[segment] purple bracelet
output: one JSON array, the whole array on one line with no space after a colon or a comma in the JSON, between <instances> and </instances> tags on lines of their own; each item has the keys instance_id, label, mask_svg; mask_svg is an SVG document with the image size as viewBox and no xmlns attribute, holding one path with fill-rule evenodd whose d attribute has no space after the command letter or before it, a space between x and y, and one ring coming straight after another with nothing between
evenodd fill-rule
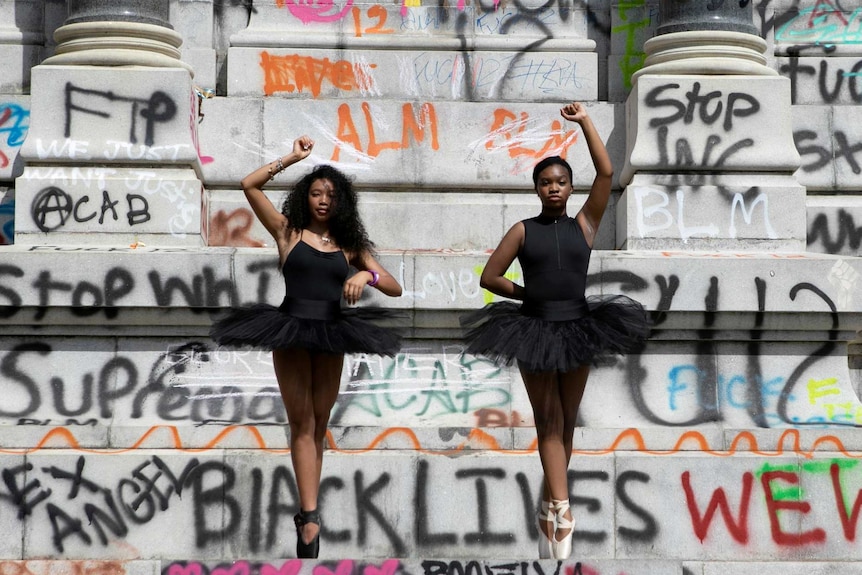
<instances>
[{"instance_id":1,"label":"purple bracelet","mask_svg":"<svg viewBox=\"0 0 862 575\"><path fill-rule=\"evenodd\" d=\"M367 281L367 285L372 286L376 286L379 280L379 274L377 271L371 270L366 270L372 275L372 279L368 282Z\"/></svg>"}]
</instances>

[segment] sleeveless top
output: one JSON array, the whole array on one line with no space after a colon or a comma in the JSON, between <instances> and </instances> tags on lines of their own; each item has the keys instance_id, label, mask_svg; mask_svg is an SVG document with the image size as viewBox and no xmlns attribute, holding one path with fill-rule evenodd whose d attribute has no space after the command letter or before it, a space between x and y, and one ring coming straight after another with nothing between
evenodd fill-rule
<instances>
[{"instance_id":1,"label":"sleeveless top","mask_svg":"<svg viewBox=\"0 0 862 575\"><path fill-rule=\"evenodd\" d=\"M323 252L300 240L289 253L282 268L285 285L285 298L280 308L290 315L301 318L325 320L336 319L340 313L340 302L342 295L344 282L349 272L349 266L342 251Z\"/></svg>"},{"instance_id":2,"label":"sleeveless top","mask_svg":"<svg viewBox=\"0 0 862 575\"><path fill-rule=\"evenodd\" d=\"M551 321L564 321L584 317L588 311L585 295L587 273L591 252L580 226L574 218L563 216L556 218L540 215L523 221L525 228L525 239L518 256L523 273L525 294L522 313Z\"/></svg>"}]
</instances>

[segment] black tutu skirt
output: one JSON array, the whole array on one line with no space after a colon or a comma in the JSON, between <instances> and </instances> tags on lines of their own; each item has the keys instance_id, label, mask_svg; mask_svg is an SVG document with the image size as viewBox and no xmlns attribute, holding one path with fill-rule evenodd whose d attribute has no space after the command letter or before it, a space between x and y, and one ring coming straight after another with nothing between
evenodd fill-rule
<instances>
[{"instance_id":1,"label":"black tutu skirt","mask_svg":"<svg viewBox=\"0 0 862 575\"><path fill-rule=\"evenodd\" d=\"M398 313L381 308L367 307L341 309L338 302L323 302L287 298L279 308L268 304L257 304L232 310L228 315L215 322L210 331L211 338L220 345L239 348L244 347L265 350L298 348L316 352L341 353L366 353L393 356L400 350L402 336L395 329L378 325L372 322L401 317Z\"/></svg>"},{"instance_id":2,"label":"black tutu skirt","mask_svg":"<svg viewBox=\"0 0 862 575\"><path fill-rule=\"evenodd\" d=\"M639 350L649 334L651 323L648 313L640 303L622 295L592 296L580 303L564 302L543 302L539 304L520 304L508 301L489 304L482 309L463 315L460 321L468 330L465 336L467 353L484 356L500 364L511 365L515 360L529 372L556 371L572 371L583 365L595 365L611 362L621 354Z\"/></svg>"}]
</instances>

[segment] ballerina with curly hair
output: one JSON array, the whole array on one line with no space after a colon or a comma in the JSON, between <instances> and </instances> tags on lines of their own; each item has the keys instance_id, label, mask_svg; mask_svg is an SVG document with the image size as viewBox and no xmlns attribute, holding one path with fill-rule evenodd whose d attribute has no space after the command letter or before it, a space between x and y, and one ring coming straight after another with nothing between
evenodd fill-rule
<instances>
[{"instance_id":1,"label":"ballerina with curly hair","mask_svg":"<svg viewBox=\"0 0 862 575\"><path fill-rule=\"evenodd\" d=\"M315 143L307 135L294 141L292 152L251 172L241 182L245 195L257 217L275 240L286 289L284 300L279 307L261 303L235 310L212 326L211 336L219 345L272 350L275 373L287 414L290 431L291 458L299 492L300 510L294 518L297 532L297 557L312 558L318 557L321 518L317 508L325 436L331 411L338 395L345 353L369 353L393 356L399 350L401 338L394 330L376 325L371 320L392 315L379 308L341 308L342 297L349 306L356 305L367 285L396 298L402 294L402 287L373 256L373 246L359 217L356 193L349 178L331 165L319 165L299 180L279 212L262 191L264 184L286 167L305 159L312 151ZM350 266L359 271L350 276Z\"/></svg>"}]
</instances>

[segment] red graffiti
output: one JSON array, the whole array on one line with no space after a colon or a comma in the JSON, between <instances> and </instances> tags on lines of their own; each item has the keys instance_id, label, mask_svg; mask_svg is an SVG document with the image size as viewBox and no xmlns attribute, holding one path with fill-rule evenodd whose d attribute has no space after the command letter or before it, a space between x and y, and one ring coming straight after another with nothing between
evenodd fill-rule
<instances>
[{"instance_id":1,"label":"red graffiti","mask_svg":"<svg viewBox=\"0 0 862 575\"><path fill-rule=\"evenodd\" d=\"M475 412L476 420L476 427L480 428L491 427L517 427L526 425L518 412L513 410L510 415L504 411L499 409L485 408L481 408Z\"/></svg>"},{"instance_id":2,"label":"red graffiti","mask_svg":"<svg viewBox=\"0 0 862 575\"><path fill-rule=\"evenodd\" d=\"M597 569L587 565L582 564L581 562L578 562L573 565L567 565L565 568L565 575L602 575ZM617 575L626 575L624 571L620 571Z\"/></svg>"},{"instance_id":3,"label":"red graffiti","mask_svg":"<svg viewBox=\"0 0 862 575\"><path fill-rule=\"evenodd\" d=\"M209 238L208 245L213 246L238 247L265 247L266 243L252 238L249 233L255 221L253 213L245 208L239 208L229 213L220 210L213 215L209 227Z\"/></svg>"},{"instance_id":4,"label":"red graffiti","mask_svg":"<svg viewBox=\"0 0 862 575\"><path fill-rule=\"evenodd\" d=\"M797 511L801 513L809 513L811 505L803 501L792 501L776 500L771 485L771 481L785 481L794 485L799 483L799 477L797 473L781 471L768 471L761 476L761 482L765 492L773 540L780 545L801 545L809 543L819 543L825 541L826 537L825 531L819 528L799 533L788 533L782 530L779 518L779 511Z\"/></svg>"},{"instance_id":5,"label":"red graffiti","mask_svg":"<svg viewBox=\"0 0 862 575\"><path fill-rule=\"evenodd\" d=\"M494 120L488 135L485 139L485 149L492 150L505 149L510 157L518 163L517 172L531 167L535 161L549 155L558 155L566 159L568 148L578 140L578 133L574 131L565 131L560 121L556 120L552 121L550 133L530 126L536 123L530 120L528 113L522 112L518 115L506 109L499 108L494 111ZM543 145L539 149L526 145L544 141Z\"/></svg>"},{"instance_id":6,"label":"red graffiti","mask_svg":"<svg viewBox=\"0 0 862 575\"><path fill-rule=\"evenodd\" d=\"M128 568L125 562L117 561L87 560L65 560L59 561L44 561L38 560L34 561L4 560L0 561L0 574L5 575L128 575L132 570Z\"/></svg>"},{"instance_id":7,"label":"red graffiti","mask_svg":"<svg viewBox=\"0 0 862 575\"><path fill-rule=\"evenodd\" d=\"M681 475L682 483L695 535L703 542L706 538L716 510L719 509L731 535L738 543L748 543L748 514L750 497L754 478L752 474L747 472L743 476L743 484L738 521L734 521L724 489L720 488L715 490L703 516L700 514L690 482L690 472L686 471Z\"/></svg>"},{"instance_id":8,"label":"red graffiti","mask_svg":"<svg viewBox=\"0 0 862 575\"><path fill-rule=\"evenodd\" d=\"M829 0L821 0L815 7L811 9L808 25L810 28L818 26L832 15L837 16L845 26L849 23L843 14L842 11L833 6Z\"/></svg>"},{"instance_id":9,"label":"red graffiti","mask_svg":"<svg viewBox=\"0 0 862 575\"><path fill-rule=\"evenodd\" d=\"M351 91L357 89L369 89L374 83L367 70L375 68L377 64L355 65L345 60L333 62L326 58L318 58L296 54L281 56L274 56L263 50L260 63L264 73L264 94L269 95L279 92L298 93L309 91L316 99L320 94L325 80L341 91Z\"/></svg>"},{"instance_id":10,"label":"red graffiti","mask_svg":"<svg viewBox=\"0 0 862 575\"><path fill-rule=\"evenodd\" d=\"M5 108L0 116L0 126L4 125L11 115L12 111L11 108ZM0 149L0 168L4 168L9 165L9 161L7 156Z\"/></svg>"},{"instance_id":11,"label":"red graffiti","mask_svg":"<svg viewBox=\"0 0 862 575\"><path fill-rule=\"evenodd\" d=\"M799 474L791 471L772 470L763 472L760 476L760 482L763 489L772 538L775 543L782 546L798 546L821 543L826 540L826 532L822 529L816 528L796 533L787 532L782 528L780 517L786 517L791 512L806 514L811 511L811 503L792 499L783 494L789 489L783 486L774 486L775 483L782 482L795 486L799 484ZM695 535L703 542L706 538L716 510L720 510L729 533L738 543L748 543L748 516L754 476L747 471L743 476L743 480L738 517L734 520L723 488L715 489L705 512L702 516L697 507L690 480L690 472L686 471L681 476L682 484ZM840 487L838 465L833 465L830 469L840 517L848 540L855 538L855 527L862 504L862 492L858 495L848 516Z\"/></svg>"},{"instance_id":12,"label":"red graffiti","mask_svg":"<svg viewBox=\"0 0 862 575\"><path fill-rule=\"evenodd\" d=\"M862 491L858 492L853 504L852 510L848 516L847 511L847 507L841 487L840 476L840 469L838 465L833 463L830 467L830 473L839 517L841 521L845 536L848 541L855 541L856 532L856 528L862 506Z\"/></svg>"},{"instance_id":13,"label":"red graffiti","mask_svg":"<svg viewBox=\"0 0 862 575\"><path fill-rule=\"evenodd\" d=\"M408 103L402 107L402 127L401 140L378 141L370 107L367 102L363 102L362 107L368 138L368 146L364 147L360 136L353 119L351 109L348 104L342 104L338 110L338 129L337 133L338 143L334 149L331 161L338 161L342 147L346 144L374 159L384 150L399 150L409 147L411 140L422 143L428 130L430 132L431 146L435 151L439 149L436 111L433 105L429 103L424 104L420 107L418 119L414 114L412 104Z\"/></svg>"}]
</instances>

